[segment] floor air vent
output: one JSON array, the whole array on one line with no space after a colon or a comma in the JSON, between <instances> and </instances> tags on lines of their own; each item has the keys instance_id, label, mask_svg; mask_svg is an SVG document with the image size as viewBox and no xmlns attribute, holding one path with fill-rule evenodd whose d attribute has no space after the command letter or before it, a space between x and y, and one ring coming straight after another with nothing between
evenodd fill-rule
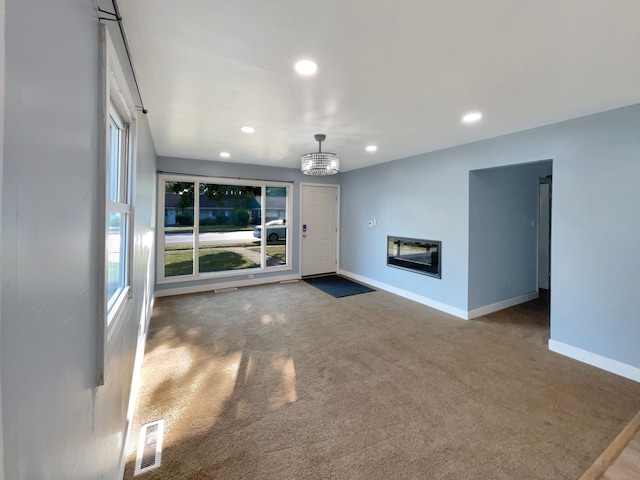
<instances>
[{"instance_id":1,"label":"floor air vent","mask_svg":"<svg viewBox=\"0 0 640 480\"><path fill-rule=\"evenodd\" d=\"M164 420L159 420L142 426L139 437L136 462L134 476L141 474L159 467L161 463L162 446L164 426Z\"/></svg>"},{"instance_id":2,"label":"floor air vent","mask_svg":"<svg viewBox=\"0 0 640 480\"><path fill-rule=\"evenodd\" d=\"M214 292L216 293L223 293L235 291L239 290L235 287L230 287L228 288L215 289Z\"/></svg>"}]
</instances>

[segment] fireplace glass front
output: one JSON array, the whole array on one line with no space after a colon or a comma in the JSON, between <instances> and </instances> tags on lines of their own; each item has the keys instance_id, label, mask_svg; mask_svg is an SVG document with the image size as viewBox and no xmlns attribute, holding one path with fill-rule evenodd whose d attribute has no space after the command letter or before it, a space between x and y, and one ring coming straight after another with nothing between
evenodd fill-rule
<instances>
[{"instance_id":1,"label":"fireplace glass front","mask_svg":"<svg viewBox=\"0 0 640 480\"><path fill-rule=\"evenodd\" d=\"M387 265L412 271L422 274L432 276L437 278L441 278L441 242L437 241L422 239L388 236L387 261Z\"/></svg>"}]
</instances>

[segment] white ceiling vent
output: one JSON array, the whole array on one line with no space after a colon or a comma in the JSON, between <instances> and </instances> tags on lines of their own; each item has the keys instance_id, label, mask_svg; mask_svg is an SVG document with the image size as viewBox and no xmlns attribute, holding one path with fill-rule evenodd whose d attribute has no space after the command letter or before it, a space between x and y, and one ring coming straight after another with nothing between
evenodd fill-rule
<instances>
[{"instance_id":1,"label":"white ceiling vent","mask_svg":"<svg viewBox=\"0 0 640 480\"><path fill-rule=\"evenodd\" d=\"M154 469L160 466L161 462L162 447L164 428L164 420L158 420L158 421L143 425L141 429L139 437L134 476L141 474Z\"/></svg>"}]
</instances>

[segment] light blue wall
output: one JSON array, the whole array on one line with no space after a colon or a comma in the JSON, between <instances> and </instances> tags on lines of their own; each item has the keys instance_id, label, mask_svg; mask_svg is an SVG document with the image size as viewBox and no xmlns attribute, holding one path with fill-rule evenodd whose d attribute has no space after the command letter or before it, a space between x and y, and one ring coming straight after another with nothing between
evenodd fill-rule
<instances>
[{"instance_id":1,"label":"light blue wall","mask_svg":"<svg viewBox=\"0 0 640 480\"><path fill-rule=\"evenodd\" d=\"M342 269L464 311L469 309L469 171L553 159L552 280L551 339L640 368L640 320L638 314L638 283L640 279L640 224L639 219L640 191L640 104L615 110L341 174L341 235L340 265ZM400 235L442 240L442 280L387 267L385 260L385 239L387 235ZM366 220L376 218L378 227L369 228Z\"/></svg>"},{"instance_id":2,"label":"light blue wall","mask_svg":"<svg viewBox=\"0 0 640 480\"><path fill-rule=\"evenodd\" d=\"M551 174L551 161L529 164L470 171L469 179L469 311L484 307L537 291L537 250L538 192L539 178Z\"/></svg>"},{"instance_id":3,"label":"light blue wall","mask_svg":"<svg viewBox=\"0 0 640 480\"><path fill-rule=\"evenodd\" d=\"M256 279L271 278L275 279L283 275L298 275L300 271L299 259L300 249L299 237L300 201L300 183L338 184L341 174L324 177L318 177L303 175L299 169L280 168L225 162L166 157L158 157L157 162L158 171L163 172L203 176L242 179L252 179L291 183L293 187L292 215L286 220L290 227L289 241L291 242L291 262L292 270L266 273L250 272ZM155 291L160 292L164 290L179 288L214 288L219 284L249 279L247 272L215 279L206 279L194 281L182 281L157 284Z\"/></svg>"},{"instance_id":4,"label":"light blue wall","mask_svg":"<svg viewBox=\"0 0 640 480\"><path fill-rule=\"evenodd\" d=\"M576 141L563 142L561 151L554 160L551 285L552 295L552 311L551 338L640 368L640 109L640 105L580 119L565 125L561 135Z\"/></svg>"},{"instance_id":5,"label":"light blue wall","mask_svg":"<svg viewBox=\"0 0 640 480\"><path fill-rule=\"evenodd\" d=\"M6 0L6 86L2 220L1 364L5 478L18 480L47 479L118 479L139 322L146 318L152 299L153 258L155 187L155 153L145 116L139 115L135 197L134 260L132 281L134 305L130 315L117 325L108 344L105 385L95 388L97 325L97 260L100 247L96 234L98 142L98 64L99 52L97 12L93 0Z\"/></svg>"},{"instance_id":6,"label":"light blue wall","mask_svg":"<svg viewBox=\"0 0 640 480\"><path fill-rule=\"evenodd\" d=\"M342 199L341 204L340 255L340 269L366 277L429 298L458 309L467 310L467 259L468 227L465 223L468 207L468 183L459 181L460 170L455 160L451 162L440 153L431 154L428 161L422 156L343 173L341 180ZM410 237L442 241L441 270L442 278L438 279L391 267L386 266L386 241L388 235ZM372 228L368 226L368 221L375 219L378 225Z\"/></svg>"}]
</instances>

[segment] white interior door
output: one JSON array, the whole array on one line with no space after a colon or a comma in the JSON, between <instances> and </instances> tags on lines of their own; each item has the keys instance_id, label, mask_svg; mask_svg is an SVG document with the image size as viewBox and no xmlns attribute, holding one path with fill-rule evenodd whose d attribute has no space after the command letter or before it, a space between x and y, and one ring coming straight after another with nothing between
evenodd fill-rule
<instances>
[{"instance_id":1,"label":"white interior door","mask_svg":"<svg viewBox=\"0 0 640 480\"><path fill-rule=\"evenodd\" d=\"M331 186L302 185L301 251L302 260L300 273L305 276L337 272L337 235L338 203L338 186Z\"/></svg>"}]
</instances>

